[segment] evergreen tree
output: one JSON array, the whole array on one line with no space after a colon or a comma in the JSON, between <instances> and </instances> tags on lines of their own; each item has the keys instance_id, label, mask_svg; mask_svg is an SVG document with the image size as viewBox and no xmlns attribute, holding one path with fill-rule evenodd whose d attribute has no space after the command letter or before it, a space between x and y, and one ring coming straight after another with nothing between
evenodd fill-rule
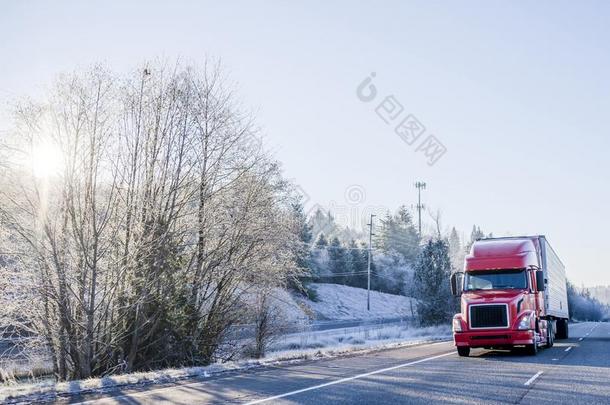
<instances>
[{"instance_id":1,"label":"evergreen tree","mask_svg":"<svg viewBox=\"0 0 610 405\"><path fill-rule=\"evenodd\" d=\"M389 212L381 222L380 229L377 231L376 244L381 251L388 253L393 251L402 255L407 262L412 263L416 260L420 250L419 245L420 241L418 233L413 223L411 215L405 206L401 206L393 216Z\"/></svg>"},{"instance_id":2,"label":"evergreen tree","mask_svg":"<svg viewBox=\"0 0 610 405\"><path fill-rule=\"evenodd\" d=\"M419 320L422 325L431 325L449 322L457 309L457 300L450 294L449 280L451 272L451 266L449 258L449 252L447 243L443 240L430 240L425 246L419 257L415 266L414 281L414 293L418 299L417 308Z\"/></svg>"},{"instance_id":3,"label":"evergreen tree","mask_svg":"<svg viewBox=\"0 0 610 405\"><path fill-rule=\"evenodd\" d=\"M392 294L407 294L407 284L412 277L412 268L399 253L393 251L389 253L379 252L374 257L375 269L371 283L373 289Z\"/></svg>"},{"instance_id":4,"label":"evergreen tree","mask_svg":"<svg viewBox=\"0 0 610 405\"><path fill-rule=\"evenodd\" d=\"M473 225L473 228L471 232L471 241L473 242L477 241L477 240L485 237L485 234L481 231L480 227Z\"/></svg>"},{"instance_id":5,"label":"evergreen tree","mask_svg":"<svg viewBox=\"0 0 610 405\"><path fill-rule=\"evenodd\" d=\"M348 259L347 255L346 250L342 245L340 241L336 236L331 241L331 242L328 248L330 265L330 269L332 273L337 275L337 277L333 277L333 281L337 283L344 284L347 278L346 274L349 270L348 265Z\"/></svg>"},{"instance_id":6,"label":"evergreen tree","mask_svg":"<svg viewBox=\"0 0 610 405\"><path fill-rule=\"evenodd\" d=\"M315 243L315 246L311 248L310 255L310 266L312 274L312 281L317 282L321 281L320 277L328 275L329 271L329 261L327 248L328 246L328 242L325 235L322 232L318 237Z\"/></svg>"},{"instance_id":7,"label":"evergreen tree","mask_svg":"<svg viewBox=\"0 0 610 405\"><path fill-rule=\"evenodd\" d=\"M321 233L318 238L316 242L316 248L322 249L327 247L328 246L328 242L324 234L325 233Z\"/></svg>"},{"instance_id":8,"label":"evergreen tree","mask_svg":"<svg viewBox=\"0 0 610 405\"><path fill-rule=\"evenodd\" d=\"M311 226L309 225L301 202L298 200L291 204L292 217L294 225L294 229L297 236L297 240L293 250L294 262L299 270L299 278L291 277L288 281L288 288L293 290L302 294L306 294L306 289L303 285L310 280L313 272L312 259L312 250L310 245L312 238Z\"/></svg>"},{"instance_id":9,"label":"evergreen tree","mask_svg":"<svg viewBox=\"0 0 610 405\"><path fill-rule=\"evenodd\" d=\"M294 252L295 256L295 262L298 267L303 270L309 270L310 254L310 244L313 237L311 225L309 225L302 205L300 201L296 201L291 205L293 220L295 224L295 230L298 237L298 247L297 245Z\"/></svg>"},{"instance_id":10,"label":"evergreen tree","mask_svg":"<svg viewBox=\"0 0 610 405\"><path fill-rule=\"evenodd\" d=\"M366 288L366 276L364 273L367 269L367 252L362 250L352 238L348 246L349 248L348 254L349 260L349 271L354 274L348 279L348 284L354 287L362 288Z\"/></svg>"},{"instance_id":11,"label":"evergreen tree","mask_svg":"<svg viewBox=\"0 0 610 405\"><path fill-rule=\"evenodd\" d=\"M464 256L464 251L462 247L460 239L456 229L453 227L450 234L448 242L449 246L449 254L453 270L461 270L463 266Z\"/></svg>"},{"instance_id":12,"label":"evergreen tree","mask_svg":"<svg viewBox=\"0 0 610 405\"><path fill-rule=\"evenodd\" d=\"M480 239L485 238L486 235L481 231L480 227L473 225L473 228L471 232L471 235L469 243L465 246L465 253L469 253L470 250L475 241L479 240ZM493 236L490 232L489 237Z\"/></svg>"},{"instance_id":13,"label":"evergreen tree","mask_svg":"<svg viewBox=\"0 0 610 405\"><path fill-rule=\"evenodd\" d=\"M313 237L317 239L321 234L325 234L327 237L335 235L338 231L338 227L330 211L326 213L319 208L318 208L310 218L309 223Z\"/></svg>"},{"instance_id":14,"label":"evergreen tree","mask_svg":"<svg viewBox=\"0 0 610 405\"><path fill-rule=\"evenodd\" d=\"M591 295L590 291L583 287L579 289L573 285L569 280L567 286L569 317L574 320L585 321L601 321L607 319L609 315L609 308Z\"/></svg>"},{"instance_id":15,"label":"evergreen tree","mask_svg":"<svg viewBox=\"0 0 610 405\"><path fill-rule=\"evenodd\" d=\"M577 293L575 286L568 280L567 281L566 288L567 288L568 310L570 319L574 319L574 311L576 307Z\"/></svg>"}]
</instances>

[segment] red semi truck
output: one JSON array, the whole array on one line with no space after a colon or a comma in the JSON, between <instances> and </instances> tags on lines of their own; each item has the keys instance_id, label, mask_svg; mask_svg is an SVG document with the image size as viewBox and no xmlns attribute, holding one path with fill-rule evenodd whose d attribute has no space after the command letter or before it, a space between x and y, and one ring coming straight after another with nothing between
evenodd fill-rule
<instances>
[{"instance_id":1,"label":"red semi truck","mask_svg":"<svg viewBox=\"0 0 610 405\"><path fill-rule=\"evenodd\" d=\"M460 356L468 356L471 348L512 349L517 346L524 346L529 354L535 355L541 346L551 347L555 339L568 339L568 307L565 268L545 237L537 236L511 237L482 239L475 242L465 260L464 271L451 274L451 289L453 294L461 297L461 312L453 317L453 333L455 345Z\"/></svg>"}]
</instances>

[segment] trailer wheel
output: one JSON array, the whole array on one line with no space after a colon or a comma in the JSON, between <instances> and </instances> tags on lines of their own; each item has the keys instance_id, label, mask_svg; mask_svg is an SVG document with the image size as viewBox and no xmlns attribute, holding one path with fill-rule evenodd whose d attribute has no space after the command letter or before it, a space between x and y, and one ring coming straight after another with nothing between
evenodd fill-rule
<instances>
[{"instance_id":1,"label":"trailer wheel","mask_svg":"<svg viewBox=\"0 0 610 405\"><path fill-rule=\"evenodd\" d=\"M557 329L556 338L559 339L568 339L569 337L569 325L567 320L565 319L561 319L557 321Z\"/></svg>"},{"instance_id":2,"label":"trailer wheel","mask_svg":"<svg viewBox=\"0 0 610 405\"><path fill-rule=\"evenodd\" d=\"M459 356L464 357L468 357L470 352L470 347L462 346L458 346L457 349Z\"/></svg>"}]
</instances>

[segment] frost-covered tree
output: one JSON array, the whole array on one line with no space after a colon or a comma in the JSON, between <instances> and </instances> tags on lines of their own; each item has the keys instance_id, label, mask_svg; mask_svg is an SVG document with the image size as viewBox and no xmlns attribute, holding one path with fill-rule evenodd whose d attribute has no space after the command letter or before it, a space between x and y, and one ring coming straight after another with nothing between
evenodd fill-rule
<instances>
[{"instance_id":1,"label":"frost-covered tree","mask_svg":"<svg viewBox=\"0 0 610 405\"><path fill-rule=\"evenodd\" d=\"M328 242L323 232L318 237L315 244L315 247L319 249L321 248L325 248L328 246Z\"/></svg>"},{"instance_id":2,"label":"frost-covered tree","mask_svg":"<svg viewBox=\"0 0 610 405\"><path fill-rule=\"evenodd\" d=\"M449 255L453 270L460 270L463 268L465 253L461 243L461 241L457 231L455 227L453 227L450 233L448 241L449 249Z\"/></svg>"},{"instance_id":3,"label":"frost-covered tree","mask_svg":"<svg viewBox=\"0 0 610 405\"><path fill-rule=\"evenodd\" d=\"M394 251L387 253L381 252L374 255L374 265L372 287L376 290L393 294L406 295L412 295L412 290L413 268L411 264L406 261L402 255Z\"/></svg>"},{"instance_id":4,"label":"frost-covered tree","mask_svg":"<svg viewBox=\"0 0 610 405\"><path fill-rule=\"evenodd\" d=\"M0 225L12 237L4 238L19 261L0 268L0 280L14 280L13 287L0 282L0 305L5 309L6 289L14 288L10 304L11 322L31 334L48 350L57 379L85 378L114 372L208 363L222 357L227 330L244 316L239 297L252 287L282 285L295 273L294 246L299 242L290 206L290 191L276 163L252 139L257 137L250 115L241 110L219 67L208 64L200 67L154 64L122 76L100 68L61 77L42 100L23 102L16 107L14 129L1 139L3 160L0 190Z\"/></svg>"},{"instance_id":5,"label":"frost-covered tree","mask_svg":"<svg viewBox=\"0 0 610 405\"><path fill-rule=\"evenodd\" d=\"M305 295L307 294L306 284L312 280L313 271L312 242L313 237L311 227L308 221L301 202L301 197L296 197L295 201L290 204L291 208L292 218L297 239L293 249L294 261L296 266L299 270L299 276L290 278L288 282L288 288L298 293Z\"/></svg>"},{"instance_id":6,"label":"frost-covered tree","mask_svg":"<svg viewBox=\"0 0 610 405\"><path fill-rule=\"evenodd\" d=\"M334 237L327 249L328 249L330 268L331 273L336 276L331 280L336 283L344 284L348 278L349 268L347 251L342 244L338 237Z\"/></svg>"},{"instance_id":7,"label":"frost-covered tree","mask_svg":"<svg viewBox=\"0 0 610 405\"><path fill-rule=\"evenodd\" d=\"M606 305L610 305L610 286L597 286L589 288L588 289L592 296L599 300L602 303Z\"/></svg>"},{"instance_id":8,"label":"frost-covered tree","mask_svg":"<svg viewBox=\"0 0 610 405\"><path fill-rule=\"evenodd\" d=\"M349 270L352 274L347 281L347 284L354 287L362 288L366 288L367 284L367 276L363 273L367 271L368 259L366 248L363 246L359 246L353 238L348 245L348 266Z\"/></svg>"},{"instance_id":9,"label":"frost-covered tree","mask_svg":"<svg viewBox=\"0 0 610 405\"><path fill-rule=\"evenodd\" d=\"M401 206L394 215L388 213L382 221L376 233L375 245L380 251L388 253L393 251L403 256L404 260L408 262L414 262L419 252L419 237L409 212L406 207Z\"/></svg>"},{"instance_id":10,"label":"frost-covered tree","mask_svg":"<svg viewBox=\"0 0 610 405\"><path fill-rule=\"evenodd\" d=\"M315 244L311 249L310 258L311 280L314 281L320 281L321 277L325 277L330 274L329 253L327 249L329 244L325 235L322 232L317 238Z\"/></svg>"},{"instance_id":11,"label":"frost-covered tree","mask_svg":"<svg viewBox=\"0 0 610 405\"><path fill-rule=\"evenodd\" d=\"M339 229L331 212L325 212L318 208L309 219L309 223L313 237L316 241L323 233L327 238L331 238L336 235Z\"/></svg>"},{"instance_id":12,"label":"frost-covered tree","mask_svg":"<svg viewBox=\"0 0 610 405\"><path fill-rule=\"evenodd\" d=\"M470 237L470 241L465 245L465 249L464 249L466 253L470 253L469 252L473 244L478 240L484 238L489 238L494 237L492 233L487 234L487 235L483 232L479 226L473 225L473 226Z\"/></svg>"},{"instance_id":13,"label":"frost-covered tree","mask_svg":"<svg viewBox=\"0 0 610 405\"><path fill-rule=\"evenodd\" d=\"M313 238L312 229L308 222L303 208L303 204L298 200L292 203L291 202L292 217L294 224L296 233L298 238L298 242L294 251L296 265L303 270L308 271L309 267L311 244Z\"/></svg>"},{"instance_id":14,"label":"frost-covered tree","mask_svg":"<svg viewBox=\"0 0 610 405\"><path fill-rule=\"evenodd\" d=\"M408 289L411 269L418 256L420 249L420 241L418 233L413 223L411 215L405 206L401 206L394 214L387 214L376 231L375 244L375 255L373 255L373 262L375 269L372 284L373 288L392 293L401 294L409 294Z\"/></svg>"},{"instance_id":15,"label":"frost-covered tree","mask_svg":"<svg viewBox=\"0 0 610 405\"><path fill-rule=\"evenodd\" d=\"M451 294L449 284L449 279L451 272L451 268L448 245L444 240L431 240L424 247L415 265L413 283L415 297L418 299L417 310L419 320L422 325L430 325L444 323L450 321L457 308L456 300Z\"/></svg>"},{"instance_id":16,"label":"frost-covered tree","mask_svg":"<svg viewBox=\"0 0 610 405\"><path fill-rule=\"evenodd\" d=\"M568 306L570 319L581 321L600 321L608 319L610 316L610 309L608 305L605 305L591 295L590 291L585 288L578 289L568 280L567 285Z\"/></svg>"},{"instance_id":17,"label":"frost-covered tree","mask_svg":"<svg viewBox=\"0 0 610 405\"><path fill-rule=\"evenodd\" d=\"M248 308L248 322L254 325L254 338L252 344L245 349L251 357L258 358L264 357L267 349L281 337L282 333L285 333L289 324L289 320L280 303L273 299L273 290L268 287L263 286L261 289L252 294L251 302L247 302Z\"/></svg>"}]
</instances>

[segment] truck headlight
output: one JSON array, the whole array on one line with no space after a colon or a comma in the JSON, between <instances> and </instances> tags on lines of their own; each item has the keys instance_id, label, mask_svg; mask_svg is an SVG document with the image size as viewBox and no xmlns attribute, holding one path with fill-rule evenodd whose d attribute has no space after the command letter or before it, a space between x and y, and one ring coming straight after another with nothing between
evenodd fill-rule
<instances>
[{"instance_id":1,"label":"truck headlight","mask_svg":"<svg viewBox=\"0 0 610 405\"><path fill-rule=\"evenodd\" d=\"M526 330L530 329L530 314L525 314L521 319L518 325L517 329L522 330Z\"/></svg>"},{"instance_id":2,"label":"truck headlight","mask_svg":"<svg viewBox=\"0 0 610 405\"><path fill-rule=\"evenodd\" d=\"M462 327L460 319L454 318L452 323L453 331L456 332L462 332Z\"/></svg>"}]
</instances>

